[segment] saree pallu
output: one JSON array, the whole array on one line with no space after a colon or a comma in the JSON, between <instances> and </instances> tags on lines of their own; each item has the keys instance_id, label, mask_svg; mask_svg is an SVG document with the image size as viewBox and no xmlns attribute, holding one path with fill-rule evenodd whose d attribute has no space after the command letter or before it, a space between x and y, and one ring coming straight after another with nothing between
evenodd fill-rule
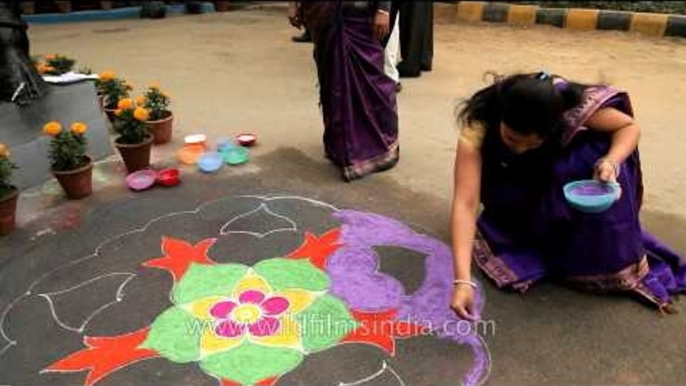
<instances>
[{"instance_id":1,"label":"saree pallu","mask_svg":"<svg viewBox=\"0 0 686 386\"><path fill-rule=\"evenodd\" d=\"M385 170L395 166L399 158L397 107L395 93L395 83L384 74L384 50L380 42L373 38L371 8L357 9L335 2L308 3L303 2L303 18L308 29L312 31L315 46L314 57L317 67L320 92L320 102L325 129L323 138L326 156L342 170L343 178L349 181L360 178L370 173Z\"/></svg>"},{"instance_id":2,"label":"saree pallu","mask_svg":"<svg viewBox=\"0 0 686 386\"><path fill-rule=\"evenodd\" d=\"M630 100L626 94L608 87L595 87L586 91L582 104L565 114L565 128L555 149L546 148L507 158L507 152L497 133L487 134L482 150L483 156L482 202L485 207L478 221L478 233L474 250L474 261L500 288L511 288L523 292L535 282L546 277L561 279L581 288L596 291L627 291L637 294L664 310L671 311L671 295L686 292L686 262L675 252L642 229L639 219L643 190L639 152L634 152L621 166L618 181L622 189L621 198L607 211L595 214L583 213L570 207L563 194L563 186L568 182L592 178L596 161L606 155L610 145L609 135L589 131L582 125L593 113L604 107L614 107L632 116Z\"/></svg>"}]
</instances>

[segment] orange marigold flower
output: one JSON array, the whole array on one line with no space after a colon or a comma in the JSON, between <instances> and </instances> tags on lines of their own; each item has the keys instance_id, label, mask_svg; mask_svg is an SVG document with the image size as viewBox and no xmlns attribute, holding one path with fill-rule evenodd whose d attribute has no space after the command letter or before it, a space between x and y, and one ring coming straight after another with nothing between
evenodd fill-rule
<instances>
[{"instance_id":1,"label":"orange marigold flower","mask_svg":"<svg viewBox=\"0 0 686 386\"><path fill-rule=\"evenodd\" d=\"M45 72L54 72L55 70L56 69L52 66L46 66L45 68Z\"/></svg>"},{"instance_id":2,"label":"orange marigold flower","mask_svg":"<svg viewBox=\"0 0 686 386\"><path fill-rule=\"evenodd\" d=\"M10 154L9 149L7 145L3 143L0 143L0 157L9 158Z\"/></svg>"},{"instance_id":3,"label":"orange marigold flower","mask_svg":"<svg viewBox=\"0 0 686 386\"><path fill-rule=\"evenodd\" d=\"M145 106L145 105L147 101L146 97L141 95L136 98L136 102L137 106Z\"/></svg>"},{"instance_id":4,"label":"orange marigold flower","mask_svg":"<svg viewBox=\"0 0 686 386\"><path fill-rule=\"evenodd\" d=\"M57 59L57 54L49 54L45 55L45 60L53 60Z\"/></svg>"},{"instance_id":5,"label":"orange marigold flower","mask_svg":"<svg viewBox=\"0 0 686 386\"><path fill-rule=\"evenodd\" d=\"M88 126L85 123L81 122L75 122L71 125L71 129L74 134L80 135L84 134L88 130Z\"/></svg>"},{"instance_id":6,"label":"orange marigold flower","mask_svg":"<svg viewBox=\"0 0 686 386\"><path fill-rule=\"evenodd\" d=\"M115 77L115 73L111 71L106 71L108 72L103 72L99 77L101 81L109 81L114 79Z\"/></svg>"},{"instance_id":7,"label":"orange marigold flower","mask_svg":"<svg viewBox=\"0 0 686 386\"><path fill-rule=\"evenodd\" d=\"M130 98L124 98L120 100L119 101L117 107L120 109L128 109L133 108L134 103L132 99Z\"/></svg>"},{"instance_id":8,"label":"orange marigold flower","mask_svg":"<svg viewBox=\"0 0 686 386\"><path fill-rule=\"evenodd\" d=\"M140 107L139 107L135 109L134 114L135 119L139 120L140 121L147 121L149 118L149 113L147 109Z\"/></svg>"},{"instance_id":9,"label":"orange marigold flower","mask_svg":"<svg viewBox=\"0 0 686 386\"><path fill-rule=\"evenodd\" d=\"M121 116L123 112L123 110L121 109L116 109L114 113L116 117L117 116Z\"/></svg>"},{"instance_id":10,"label":"orange marigold flower","mask_svg":"<svg viewBox=\"0 0 686 386\"><path fill-rule=\"evenodd\" d=\"M59 122L55 121L52 121L45 124L43 129L45 134L49 135L54 137L55 136L59 134L62 130L62 126Z\"/></svg>"}]
</instances>

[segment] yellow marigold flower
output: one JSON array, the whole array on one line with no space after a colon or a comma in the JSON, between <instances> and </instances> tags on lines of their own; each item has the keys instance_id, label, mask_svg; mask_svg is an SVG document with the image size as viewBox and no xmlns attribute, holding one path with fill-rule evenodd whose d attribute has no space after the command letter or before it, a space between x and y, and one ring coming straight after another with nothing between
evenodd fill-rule
<instances>
[{"instance_id":1,"label":"yellow marigold flower","mask_svg":"<svg viewBox=\"0 0 686 386\"><path fill-rule=\"evenodd\" d=\"M7 145L3 143L0 143L0 157L9 158L10 154L9 149Z\"/></svg>"},{"instance_id":2,"label":"yellow marigold flower","mask_svg":"<svg viewBox=\"0 0 686 386\"><path fill-rule=\"evenodd\" d=\"M123 112L123 110L121 109L116 109L114 113L116 117L117 116L121 116L121 115Z\"/></svg>"},{"instance_id":3,"label":"yellow marigold flower","mask_svg":"<svg viewBox=\"0 0 686 386\"><path fill-rule=\"evenodd\" d=\"M53 137L59 134L62 130L62 126L59 122L55 121L51 121L44 125L44 133Z\"/></svg>"},{"instance_id":4,"label":"yellow marigold flower","mask_svg":"<svg viewBox=\"0 0 686 386\"><path fill-rule=\"evenodd\" d=\"M57 59L57 54L49 54L45 55L45 60L53 60Z\"/></svg>"},{"instance_id":5,"label":"yellow marigold flower","mask_svg":"<svg viewBox=\"0 0 686 386\"><path fill-rule=\"evenodd\" d=\"M115 77L115 73L111 71L106 71L108 72L103 72L99 77L101 81L109 81L114 79Z\"/></svg>"},{"instance_id":6,"label":"yellow marigold flower","mask_svg":"<svg viewBox=\"0 0 686 386\"><path fill-rule=\"evenodd\" d=\"M118 106L117 104L118 109L128 109L133 108L133 100L130 98L124 98L120 100L119 99Z\"/></svg>"},{"instance_id":7,"label":"yellow marigold flower","mask_svg":"<svg viewBox=\"0 0 686 386\"><path fill-rule=\"evenodd\" d=\"M134 116L137 120L142 121L147 121L149 118L149 113L147 109L140 107L139 107L134 110Z\"/></svg>"},{"instance_id":8,"label":"yellow marigold flower","mask_svg":"<svg viewBox=\"0 0 686 386\"><path fill-rule=\"evenodd\" d=\"M85 123L81 122L75 122L71 125L71 129L74 134L80 135L84 134L88 130L88 126Z\"/></svg>"},{"instance_id":9,"label":"yellow marigold flower","mask_svg":"<svg viewBox=\"0 0 686 386\"><path fill-rule=\"evenodd\" d=\"M147 101L146 97L141 95L136 98L136 105L139 106L145 106L145 105Z\"/></svg>"}]
</instances>

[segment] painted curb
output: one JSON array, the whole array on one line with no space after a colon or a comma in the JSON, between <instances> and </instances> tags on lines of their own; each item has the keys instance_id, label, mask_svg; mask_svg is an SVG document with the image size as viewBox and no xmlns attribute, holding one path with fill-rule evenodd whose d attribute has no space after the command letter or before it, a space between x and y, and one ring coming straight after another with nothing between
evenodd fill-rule
<instances>
[{"instance_id":1,"label":"painted curb","mask_svg":"<svg viewBox=\"0 0 686 386\"><path fill-rule=\"evenodd\" d=\"M503 23L524 26L537 24L546 25L576 30L612 30L633 32L650 36L686 37L686 15L680 15L653 13L629 12L622 11L572 8L563 9L549 8L542 8L538 6L501 3L466 1L461 1L456 4L456 20L460 21L475 22L479 21Z\"/></svg>"}]
</instances>

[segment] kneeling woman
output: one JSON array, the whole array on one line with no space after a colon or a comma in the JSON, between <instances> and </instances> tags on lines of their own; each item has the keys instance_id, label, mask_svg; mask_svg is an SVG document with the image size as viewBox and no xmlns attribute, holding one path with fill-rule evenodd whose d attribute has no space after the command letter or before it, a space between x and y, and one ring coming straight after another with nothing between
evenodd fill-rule
<instances>
[{"instance_id":1,"label":"kneeling woman","mask_svg":"<svg viewBox=\"0 0 686 386\"><path fill-rule=\"evenodd\" d=\"M584 288L600 291L628 291L639 295L666 311L672 311L670 295L686 291L686 263L674 252L641 229L639 217L643 191L640 162L637 147L640 131L632 116L630 100L625 93L606 86L587 86L544 73L500 77L490 86L481 90L465 103L458 116L462 127L458 144L455 168L455 188L452 211L452 233L456 280L451 306L462 318L471 318L474 289L470 269L472 256L479 267L501 288L511 288L523 292L538 280L547 277L560 278ZM591 178L619 183L622 195L608 210L593 215L572 209L565 199L562 187L569 182ZM484 210L478 214L480 203Z\"/></svg>"}]
</instances>

